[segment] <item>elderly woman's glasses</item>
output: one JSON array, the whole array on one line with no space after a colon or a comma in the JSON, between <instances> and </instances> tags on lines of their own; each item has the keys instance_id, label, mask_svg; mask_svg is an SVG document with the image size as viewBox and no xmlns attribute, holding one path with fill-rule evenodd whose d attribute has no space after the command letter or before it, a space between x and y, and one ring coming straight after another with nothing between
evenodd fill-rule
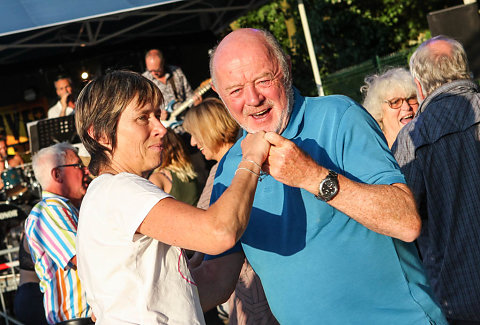
<instances>
[{"instance_id":1,"label":"elderly woman's glasses","mask_svg":"<svg viewBox=\"0 0 480 325\"><path fill-rule=\"evenodd\" d=\"M394 98L390 100L384 100L389 106L390 108L395 109L399 109L403 104L406 101L409 106L413 108L417 108L419 105L418 101L416 97L412 97L408 98Z\"/></svg>"}]
</instances>

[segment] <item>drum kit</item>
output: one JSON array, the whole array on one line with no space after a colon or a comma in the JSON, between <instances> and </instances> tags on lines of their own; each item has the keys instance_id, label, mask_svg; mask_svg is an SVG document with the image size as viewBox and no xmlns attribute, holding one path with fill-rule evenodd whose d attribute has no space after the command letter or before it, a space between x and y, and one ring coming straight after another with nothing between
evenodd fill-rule
<instances>
[{"instance_id":1,"label":"drum kit","mask_svg":"<svg viewBox=\"0 0 480 325\"><path fill-rule=\"evenodd\" d=\"M25 220L34 204L41 199L41 186L35 178L31 162L21 166L6 169L2 171L0 175L4 186L0 190L0 249L18 246L20 234L22 230L23 222Z\"/></svg>"},{"instance_id":2,"label":"drum kit","mask_svg":"<svg viewBox=\"0 0 480 325\"><path fill-rule=\"evenodd\" d=\"M31 163L27 163L20 167L15 167L7 169L1 172L1 178L4 185L0 192L0 202L17 205L34 203L41 198L41 187L35 177Z\"/></svg>"},{"instance_id":3,"label":"drum kit","mask_svg":"<svg viewBox=\"0 0 480 325\"><path fill-rule=\"evenodd\" d=\"M3 186L0 190L0 304L1 306L0 315L11 320L6 309L10 310L13 303L13 294L16 289L19 282L19 268L18 254L24 222L35 203L41 199L41 187L34 175L31 163L18 167L8 168L2 171L0 175Z\"/></svg>"}]
</instances>

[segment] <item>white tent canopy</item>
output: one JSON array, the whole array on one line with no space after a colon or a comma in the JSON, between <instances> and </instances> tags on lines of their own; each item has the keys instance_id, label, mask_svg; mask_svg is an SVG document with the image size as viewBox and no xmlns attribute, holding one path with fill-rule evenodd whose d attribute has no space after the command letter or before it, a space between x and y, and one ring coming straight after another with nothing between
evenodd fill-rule
<instances>
[{"instance_id":1,"label":"white tent canopy","mask_svg":"<svg viewBox=\"0 0 480 325\"><path fill-rule=\"evenodd\" d=\"M54 26L66 24L83 20L92 19L125 12L142 9L172 2L177 2L181 0L117 0L113 1L109 0L71 0L67 1L61 0L10 0L0 2L0 36L2 36Z\"/></svg>"},{"instance_id":2,"label":"white tent canopy","mask_svg":"<svg viewBox=\"0 0 480 325\"><path fill-rule=\"evenodd\" d=\"M92 47L106 42L110 45L126 42L141 37L161 37L173 35L182 35L208 31L218 34L235 19L249 11L269 2L265 0L111 0L9 0L0 2L0 65L26 60L33 55L48 52L54 54L67 48L72 52L79 47Z\"/></svg>"}]
</instances>

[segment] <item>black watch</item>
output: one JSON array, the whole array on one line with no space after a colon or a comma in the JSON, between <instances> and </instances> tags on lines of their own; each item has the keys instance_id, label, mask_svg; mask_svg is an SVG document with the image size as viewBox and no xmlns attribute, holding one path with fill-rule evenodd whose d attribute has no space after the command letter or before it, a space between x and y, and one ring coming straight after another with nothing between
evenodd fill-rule
<instances>
[{"instance_id":1,"label":"black watch","mask_svg":"<svg viewBox=\"0 0 480 325\"><path fill-rule=\"evenodd\" d=\"M315 197L320 200L327 202L334 198L337 195L339 190L338 175L337 173L331 170L329 170L329 172L325 179L320 182L318 193Z\"/></svg>"}]
</instances>

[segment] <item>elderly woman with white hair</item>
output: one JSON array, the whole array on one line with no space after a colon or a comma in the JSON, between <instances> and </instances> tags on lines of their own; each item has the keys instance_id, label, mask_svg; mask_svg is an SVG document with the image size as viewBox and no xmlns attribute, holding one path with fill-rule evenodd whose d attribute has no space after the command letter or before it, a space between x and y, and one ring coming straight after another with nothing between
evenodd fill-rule
<instances>
[{"instance_id":1,"label":"elderly woman with white hair","mask_svg":"<svg viewBox=\"0 0 480 325\"><path fill-rule=\"evenodd\" d=\"M365 85L360 88L361 92L365 94L363 105L379 124L386 138L389 147L391 148L401 128L413 119L419 106L415 84L409 72L403 68L392 68L381 74L377 74L371 75L365 78Z\"/></svg>"}]
</instances>

